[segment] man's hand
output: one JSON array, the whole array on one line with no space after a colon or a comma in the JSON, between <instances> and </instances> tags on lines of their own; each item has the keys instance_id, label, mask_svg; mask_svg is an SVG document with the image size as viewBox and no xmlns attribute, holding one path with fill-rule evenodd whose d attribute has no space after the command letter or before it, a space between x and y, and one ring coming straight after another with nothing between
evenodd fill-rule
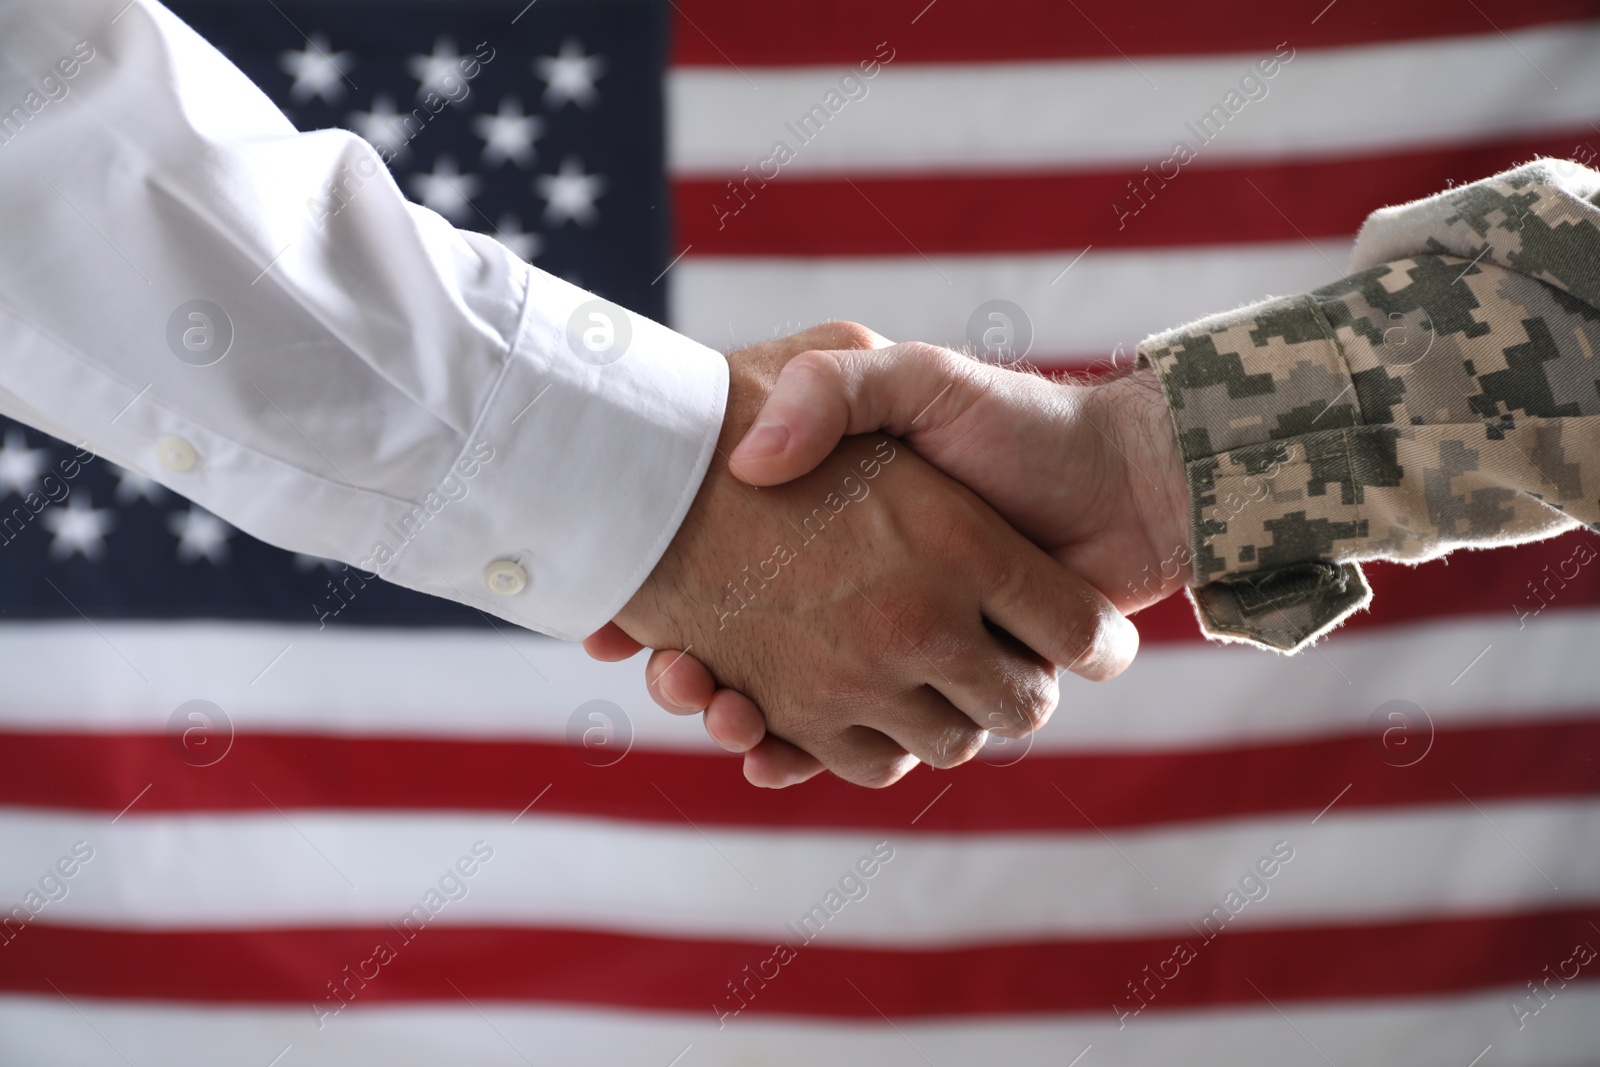
<instances>
[{"instance_id":1,"label":"man's hand","mask_svg":"<svg viewBox=\"0 0 1600 1067\"><path fill-rule=\"evenodd\" d=\"M1136 634L1103 596L1040 552L973 495L884 437L850 442L806 476L779 488L756 490L736 479L723 455L745 433L789 353L756 349L733 356L729 406L720 452L669 552L616 621L585 644L604 659L632 651L635 641L659 649L684 648L730 686L760 702L771 734L754 749L757 784L783 784L815 773L807 752L843 777L864 785L888 785L920 761L952 767L977 753L988 729L1014 738L1040 726L1056 704L1055 662L1090 677L1108 677L1124 668L1136 649ZM651 685L661 699L672 658L691 674L702 669L685 655L657 652ZM744 743L760 730L748 721Z\"/></svg>"},{"instance_id":2,"label":"man's hand","mask_svg":"<svg viewBox=\"0 0 1600 1067\"><path fill-rule=\"evenodd\" d=\"M1131 613L1174 593L1189 581L1191 566L1188 489L1169 415L1153 371L1141 370L1101 385L1073 385L979 362L933 345L905 344L867 351L821 350L798 354L787 362L751 431L732 453L735 474L754 485L775 485L811 469L844 435L882 430L899 435L918 453L975 490L1019 530L1106 595L1119 610ZM761 711L739 693L718 689L709 672L691 656L657 654L648 669L656 699L665 706L676 698L706 708L706 729L725 747L746 753L746 776L754 782L778 784L808 765L774 738L762 739Z\"/></svg>"},{"instance_id":3,"label":"man's hand","mask_svg":"<svg viewBox=\"0 0 1600 1067\"><path fill-rule=\"evenodd\" d=\"M941 470L972 488L1017 529L1109 597L1121 611L1132 613L1184 587L1190 574L1189 493L1172 424L1153 370L1144 369L1099 385L1074 385L988 364L927 344L903 344L872 351L812 351L788 361L750 432L731 454L735 474L753 485L776 485L810 470L846 435L882 431L898 436Z\"/></svg>"}]
</instances>

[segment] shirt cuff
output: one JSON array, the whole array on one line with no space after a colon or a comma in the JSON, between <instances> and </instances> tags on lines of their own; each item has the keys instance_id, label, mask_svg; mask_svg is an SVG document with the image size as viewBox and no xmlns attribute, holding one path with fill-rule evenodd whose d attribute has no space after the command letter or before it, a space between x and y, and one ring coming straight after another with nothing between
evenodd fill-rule
<instances>
[{"instance_id":1,"label":"shirt cuff","mask_svg":"<svg viewBox=\"0 0 1600 1067\"><path fill-rule=\"evenodd\" d=\"M439 487L409 509L390 515L371 534L371 552L361 565L398 584L470 604L505 620L564 639L581 640L613 618L655 568L696 496L719 435L729 384L724 355L542 272L529 269L527 297L516 342L466 445L450 468L440 472Z\"/></svg>"},{"instance_id":2,"label":"shirt cuff","mask_svg":"<svg viewBox=\"0 0 1600 1067\"><path fill-rule=\"evenodd\" d=\"M1357 487L1383 481L1385 464L1393 465L1392 428L1359 425L1360 412L1349 366L1322 311L1309 295L1268 301L1201 320L1144 341L1140 358L1157 369L1173 420L1190 488L1194 579L1190 593L1203 629L1211 636L1286 651L1299 650L1371 602L1371 592L1357 564L1330 559L1334 541L1367 536Z\"/></svg>"}]
</instances>

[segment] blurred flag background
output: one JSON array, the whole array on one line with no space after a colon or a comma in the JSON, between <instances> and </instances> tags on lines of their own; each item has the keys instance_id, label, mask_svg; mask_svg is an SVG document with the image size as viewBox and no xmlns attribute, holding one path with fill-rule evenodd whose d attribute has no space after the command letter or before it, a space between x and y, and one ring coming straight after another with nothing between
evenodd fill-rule
<instances>
[{"instance_id":1,"label":"blurred flag background","mask_svg":"<svg viewBox=\"0 0 1600 1067\"><path fill-rule=\"evenodd\" d=\"M751 790L733 759L647 701L636 664L597 666L572 647L254 540L135 474L8 423L0 460L0 1064L420 1064L811 1065L856 1059L877 1064L1594 1064L1600 1044L1600 570L1592 533L1412 568L1373 566L1376 609L1296 658L1203 644L1181 600L1139 616L1145 649L1126 677L1099 687L1067 678L1062 708L1033 742L995 744L981 763L870 793L823 778L780 794ZM532 262L724 350L833 317L1064 371L1125 364L1140 337L1193 316L1335 280L1365 214L1547 153L1593 163L1600 148L1600 3L1572 0L1186 4L1027 0L435 2L188 0L173 6L306 129L343 125L388 150L401 188L461 226L491 232ZM491 53L466 95L433 111L424 103L463 56ZM24 503L53 471L68 492L38 511Z\"/></svg>"}]
</instances>

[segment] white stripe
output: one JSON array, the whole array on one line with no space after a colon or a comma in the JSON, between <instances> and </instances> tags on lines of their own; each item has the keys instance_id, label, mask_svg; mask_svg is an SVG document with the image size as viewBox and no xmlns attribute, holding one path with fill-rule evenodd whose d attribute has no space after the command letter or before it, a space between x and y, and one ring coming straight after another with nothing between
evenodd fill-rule
<instances>
[{"instance_id":1,"label":"white stripe","mask_svg":"<svg viewBox=\"0 0 1600 1067\"><path fill-rule=\"evenodd\" d=\"M677 69L667 75L669 166L675 174L727 177L773 156L775 142L783 140L794 153L783 174L955 171L1155 164L1172 155L1175 141L1185 140L1205 164L1242 158L1299 156L1404 148L1578 126L1595 117L1600 91L1600 24L1582 23L1514 32L1300 52L1265 83L1267 96L1244 104L1208 142L1189 130L1270 52L1198 58L1140 58L1137 71L1121 58L1091 61L935 65L891 64L866 83L867 96L845 104L825 122L801 130L797 122L837 86L846 67L766 69L752 72L718 68Z\"/></svg>"},{"instance_id":2,"label":"white stripe","mask_svg":"<svg viewBox=\"0 0 1600 1067\"><path fill-rule=\"evenodd\" d=\"M0 728L46 730L163 731L178 705L200 698L221 706L235 730L563 740L569 719L591 700L604 699L621 704L639 741L655 747L722 752L705 737L697 718L667 715L651 702L643 684L644 657L614 665L589 660L580 647L505 625L496 630L386 628L202 622L97 622L93 629L74 621L0 625Z\"/></svg>"},{"instance_id":3,"label":"white stripe","mask_svg":"<svg viewBox=\"0 0 1600 1067\"><path fill-rule=\"evenodd\" d=\"M1083 356L1109 359L1120 344L1122 364L1131 361L1134 346L1150 333L1271 295L1305 291L1338 280L1346 271L1352 244L1347 240L1321 241L1115 251L1094 249L1063 276L1061 272L1082 250L1023 255L921 256L908 246L905 256L854 258L689 257L675 268L670 304L674 327L707 345L724 348L790 333L807 324L833 319L859 320L894 340L922 340L959 348L967 344L968 321L982 304L999 298L1018 304L1032 322L1034 356Z\"/></svg>"},{"instance_id":4,"label":"white stripe","mask_svg":"<svg viewBox=\"0 0 1600 1067\"><path fill-rule=\"evenodd\" d=\"M1546 612L1520 630L1510 604L1483 603L1484 615L1335 635L1311 650L1289 658L1241 646L1183 644L1149 647L1122 677L1100 686L1063 678L1063 704L1035 742L1035 751L1198 746L1313 737L1360 731L1380 707L1395 700L1412 702L1424 711L1435 728L1594 717L1600 706L1600 664L1592 653L1600 639L1600 609Z\"/></svg>"},{"instance_id":5,"label":"white stripe","mask_svg":"<svg viewBox=\"0 0 1600 1067\"><path fill-rule=\"evenodd\" d=\"M639 748L715 752L696 718L667 715L650 702L642 684L643 658L616 665L591 662L578 647L521 632L391 630L201 623L100 623L97 631L71 622L0 626L0 730L163 732L178 705L198 697L219 704L239 731L566 740L570 718L591 699L610 700L624 711ZM1098 685L1064 674L1061 707L1030 745L1037 752L1161 749L1315 737L1361 731L1378 707L1394 699L1417 703L1437 727L1590 718L1600 706L1600 609L1544 612L1521 630L1509 604L1483 603L1486 614L1335 636L1309 652L1286 658L1248 648L1186 643L1148 646L1122 678ZM253 686L250 680L287 644L291 651ZM119 656L121 650L151 682L139 682Z\"/></svg>"},{"instance_id":6,"label":"white stripe","mask_svg":"<svg viewBox=\"0 0 1600 1067\"><path fill-rule=\"evenodd\" d=\"M508 816L380 815L300 811L230 816L125 816L113 826L105 815L0 811L0 899L10 908L76 840L87 841L96 854L72 879L67 896L42 910L38 921L114 927L186 928L398 923L478 840L494 854L467 882L464 898L436 909L438 923L578 926L674 937L780 938L825 899L879 840L894 853L865 885L865 896L812 923L820 944L936 945L1044 937L1192 932L1276 843L1285 840L1295 855L1267 884L1267 897L1242 908L1226 928L1264 928L1307 923L1389 921L1575 905L1600 899L1600 801L1494 804L1480 799L1437 807L1369 812L1338 805L1315 821L1306 813L1143 830L1053 834L925 835L892 829L838 833L735 830L526 815L513 825ZM1064 781L1060 808L1083 802Z\"/></svg>"},{"instance_id":7,"label":"white stripe","mask_svg":"<svg viewBox=\"0 0 1600 1067\"><path fill-rule=\"evenodd\" d=\"M1039 1018L838 1021L739 1016L719 1030L709 1006L703 1014L612 1011L574 1007L522 1008L481 1001L348 1008L319 1030L308 1007L249 1008L113 1002L82 998L0 996L0 1060L21 1065L69 1063L77 1067L127 1067L129 1062L167 1067L215 1067L218 1049L228 1049L229 1063L261 1067L292 1045L277 1067L349 1067L353 1064L422 1067L457 1062L482 1067L667 1067L688 1045L691 1049L675 1067L816 1067L820 1064L863 1063L893 1067L970 1064L1066 1065L1091 1045L1076 1067L1139 1067L1177 1063L1206 1067L1270 1063L1277 1067L1404 1063L1409 1067L1466 1067L1490 1045L1494 1048L1476 1067L1530 1067L1590 1063L1600 1042L1600 986L1570 985L1519 1030L1509 1006L1516 989L1491 990L1453 998L1321 1004L1283 1004L1284 1016L1265 1003L1214 1010L1142 1015L1119 1031L1110 1012Z\"/></svg>"}]
</instances>

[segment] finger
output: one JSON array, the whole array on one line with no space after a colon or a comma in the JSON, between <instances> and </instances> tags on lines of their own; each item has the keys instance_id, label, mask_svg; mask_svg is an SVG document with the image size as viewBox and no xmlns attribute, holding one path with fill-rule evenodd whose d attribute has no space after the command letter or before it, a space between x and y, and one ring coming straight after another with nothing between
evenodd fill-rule
<instances>
[{"instance_id":1,"label":"finger","mask_svg":"<svg viewBox=\"0 0 1600 1067\"><path fill-rule=\"evenodd\" d=\"M961 715L971 736L963 737L954 732L939 740L949 753L946 763L930 759L893 729L887 731L926 763L942 768L955 766L977 754L986 739L985 730L1010 738L1023 737L1044 725L1059 702L1059 688L1054 664L1005 633L997 635L986 628L971 639L960 655L944 660L926 680L954 711ZM949 726L948 718L938 720Z\"/></svg>"},{"instance_id":2,"label":"finger","mask_svg":"<svg viewBox=\"0 0 1600 1067\"><path fill-rule=\"evenodd\" d=\"M644 646L630 637L612 621L583 640L582 644L586 652L590 657L600 661L613 662L627 659L641 651Z\"/></svg>"},{"instance_id":3,"label":"finger","mask_svg":"<svg viewBox=\"0 0 1600 1067\"><path fill-rule=\"evenodd\" d=\"M813 349L844 350L876 349L890 347L893 342L871 329L855 322L843 320L836 320L822 323L800 331L781 340L785 342L797 343Z\"/></svg>"},{"instance_id":4,"label":"finger","mask_svg":"<svg viewBox=\"0 0 1600 1067\"><path fill-rule=\"evenodd\" d=\"M746 779L753 785L764 788L781 789L804 782L822 772L825 768L816 758L790 743L773 735L769 735L745 755L743 769Z\"/></svg>"},{"instance_id":5,"label":"finger","mask_svg":"<svg viewBox=\"0 0 1600 1067\"><path fill-rule=\"evenodd\" d=\"M733 690L723 689L715 691L707 704L704 719L707 732L719 746L731 752L744 753L756 747L766 735L766 722L761 710L746 696Z\"/></svg>"},{"instance_id":6,"label":"finger","mask_svg":"<svg viewBox=\"0 0 1600 1067\"><path fill-rule=\"evenodd\" d=\"M664 709L675 714L691 714L706 708L716 691L715 680L708 669L696 659L686 653L673 650L658 650L653 652L646 666L646 683L652 698Z\"/></svg>"},{"instance_id":7,"label":"finger","mask_svg":"<svg viewBox=\"0 0 1600 1067\"><path fill-rule=\"evenodd\" d=\"M924 686L901 702L893 719L877 726L886 736L919 761L941 769L952 768L968 761L981 751L987 738L987 728L979 725L978 716L955 705L938 690Z\"/></svg>"},{"instance_id":8,"label":"finger","mask_svg":"<svg viewBox=\"0 0 1600 1067\"><path fill-rule=\"evenodd\" d=\"M964 410L977 397L993 368L944 349L915 343L896 345L874 351L814 351L801 353L785 365L750 429L730 455L730 467L740 479L754 485L776 485L807 473L829 455L843 436L881 430L900 436L933 428Z\"/></svg>"},{"instance_id":9,"label":"finger","mask_svg":"<svg viewBox=\"0 0 1600 1067\"><path fill-rule=\"evenodd\" d=\"M898 743L879 730L863 726L852 726L834 737L820 742L808 742L806 748L825 767L844 780L869 788L883 788L897 781L916 767L919 761Z\"/></svg>"},{"instance_id":10,"label":"finger","mask_svg":"<svg viewBox=\"0 0 1600 1067\"><path fill-rule=\"evenodd\" d=\"M985 616L1045 659L1089 680L1107 680L1122 672L1133 660L1140 644L1137 629L1096 589L1010 530L1001 534L1005 558L981 596Z\"/></svg>"}]
</instances>

